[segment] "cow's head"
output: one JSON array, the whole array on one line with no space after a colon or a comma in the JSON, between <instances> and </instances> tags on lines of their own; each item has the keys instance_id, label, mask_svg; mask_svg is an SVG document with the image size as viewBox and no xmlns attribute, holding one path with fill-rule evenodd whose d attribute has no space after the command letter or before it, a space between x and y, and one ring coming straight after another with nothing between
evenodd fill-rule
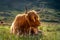
<instances>
[{"instance_id":1,"label":"cow's head","mask_svg":"<svg viewBox=\"0 0 60 40\"><path fill-rule=\"evenodd\" d=\"M33 10L28 12L28 17L31 25L34 26L39 26L40 24L39 16L38 15L36 11Z\"/></svg>"}]
</instances>

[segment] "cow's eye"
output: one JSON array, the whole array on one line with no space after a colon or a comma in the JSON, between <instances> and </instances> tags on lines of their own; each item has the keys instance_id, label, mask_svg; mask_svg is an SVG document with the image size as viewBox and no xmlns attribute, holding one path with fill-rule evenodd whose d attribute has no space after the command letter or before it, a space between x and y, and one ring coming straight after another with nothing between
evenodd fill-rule
<instances>
[{"instance_id":1,"label":"cow's eye","mask_svg":"<svg viewBox=\"0 0 60 40\"><path fill-rule=\"evenodd\" d=\"M34 17L36 21L36 19L38 18Z\"/></svg>"}]
</instances>

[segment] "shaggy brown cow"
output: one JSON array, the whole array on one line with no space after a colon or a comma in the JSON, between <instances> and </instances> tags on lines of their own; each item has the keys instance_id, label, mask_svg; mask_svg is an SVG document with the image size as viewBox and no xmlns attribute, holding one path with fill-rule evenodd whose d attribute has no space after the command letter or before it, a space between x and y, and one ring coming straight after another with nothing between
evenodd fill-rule
<instances>
[{"instance_id":1,"label":"shaggy brown cow","mask_svg":"<svg viewBox=\"0 0 60 40\"><path fill-rule=\"evenodd\" d=\"M34 33L32 34L37 34L38 32L38 27L40 24L39 18L36 11L30 11L26 14L18 14L12 24L11 29L11 33L16 34L28 34L29 32ZM33 32L31 32L31 31L32 31Z\"/></svg>"}]
</instances>

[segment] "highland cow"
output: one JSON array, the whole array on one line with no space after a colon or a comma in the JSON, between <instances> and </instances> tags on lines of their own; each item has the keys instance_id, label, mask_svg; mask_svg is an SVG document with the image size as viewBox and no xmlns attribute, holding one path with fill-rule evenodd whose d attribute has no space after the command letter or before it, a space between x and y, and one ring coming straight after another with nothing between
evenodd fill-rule
<instances>
[{"instance_id":1,"label":"highland cow","mask_svg":"<svg viewBox=\"0 0 60 40\"><path fill-rule=\"evenodd\" d=\"M38 32L38 26L40 25L39 16L38 16L36 11L32 10L34 11L30 11L26 14L18 14L15 18L15 19L12 24L11 29L11 33L16 34L29 34L29 32L32 34L37 34Z\"/></svg>"}]
</instances>

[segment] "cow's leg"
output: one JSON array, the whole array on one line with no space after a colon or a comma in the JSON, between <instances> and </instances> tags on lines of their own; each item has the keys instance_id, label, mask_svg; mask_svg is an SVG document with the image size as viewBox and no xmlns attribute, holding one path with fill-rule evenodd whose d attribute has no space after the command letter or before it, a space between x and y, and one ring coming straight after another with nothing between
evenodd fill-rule
<instances>
[{"instance_id":1,"label":"cow's leg","mask_svg":"<svg viewBox=\"0 0 60 40\"><path fill-rule=\"evenodd\" d=\"M38 28L33 27L31 31L31 33L36 35L37 33L38 35Z\"/></svg>"}]
</instances>

